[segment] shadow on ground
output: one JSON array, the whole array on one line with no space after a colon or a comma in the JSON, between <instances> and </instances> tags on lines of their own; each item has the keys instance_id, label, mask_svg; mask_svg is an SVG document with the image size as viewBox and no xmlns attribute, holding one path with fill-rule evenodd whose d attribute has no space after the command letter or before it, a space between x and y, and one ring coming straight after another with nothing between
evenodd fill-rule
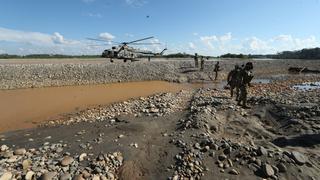
<instances>
[{"instance_id":1,"label":"shadow on ground","mask_svg":"<svg viewBox=\"0 0 320 180\"><path fill-rule=\"evenodd\" d=\"M272 143L280 147L293 146L310 147L316 146L316 145L320 144L320 134L305 134L298 136L289 138L285 137L280 137L273 140Z\"/></svg>"}]
</instances>

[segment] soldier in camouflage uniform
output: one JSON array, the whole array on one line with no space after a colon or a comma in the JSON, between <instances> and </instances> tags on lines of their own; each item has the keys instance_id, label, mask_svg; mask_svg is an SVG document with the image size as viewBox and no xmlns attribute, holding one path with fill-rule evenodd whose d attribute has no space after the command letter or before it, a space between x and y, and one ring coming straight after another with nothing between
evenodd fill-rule
<instances>
[{"instance_id":1,"label":"soldier in camouflage uniform","mask_svg":"<svg viewBox=\"0 0 320 180\"><path fill-rule=\"evenodd\" d=\"M215 79L213 80L217 80L218 76L218 71L222 70L220 68L219 61L215 64L214 69L215 75Z\"/></svg>"},{"instance_id":2,"label":"soldier in camouflage uniform","mask_svg":"<svg viewBox=\"0 0 320 180\"><path fill-rule=\"evenodd\" d=\"M243 69L242 67L241 70L239 74L240 84L239 82L240 88L240 96L238 100L238 105L240 105L244 108L250 108L247 105L247 93L248 86L251 86L250 83L253 77L252 72L251 72L253 68L253 64L251 62L247 62Z\"/></svg>"},{"instance_id":3,"label":"soldier in camouflage uniform","mask_svg":"<svg viewBox=\"0 0 320 180\"><path fill-rule=\"evenodd\" d=\"M235 68L229 72L227 79L227 82L230 87L230 94L232 99L233 95L234 89L236 89L236 99L238 102L239 96L240 80L241 75L240 77L241 70L239 66L237 65L235 65Z\"/></svg>"},{"instance_id":4,"label":"soldier in camouflage uniform","mask_svg":"<svg viewBox=\"0 0 320 180\"><path fill-rule=\"evenodd\" d=\"M201 56L200 65L200 70L203 71L204 69L204 58L205 57Z\"/></svg>"},{"instance_id":5,"label":"soldier in camouflage uniform","mask_svg":"<svg viewBox=\"0 0 320 180\"><path fill-rule=\"evenodd\" d=\"M196 52L194 58L195 63L195 67L198 68L198 54Z\"/></svg>"}]
</instances>

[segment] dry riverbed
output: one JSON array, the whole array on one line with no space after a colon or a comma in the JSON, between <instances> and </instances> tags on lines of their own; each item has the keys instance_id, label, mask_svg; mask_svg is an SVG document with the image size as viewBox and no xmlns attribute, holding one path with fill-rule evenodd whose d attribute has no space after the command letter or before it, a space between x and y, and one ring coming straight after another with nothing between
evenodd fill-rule
<instances>
[{"instance_id":1,"label":"dry riverbed","mask_svg":"<svg viewBox=\"0 0 320 180\"><path fill-rule=\"evenodd\" d=\"M250 88L249 103L252 109L243 109L236 105L235 101L229 97L229 91L223 88L225 72L220 76L222 81L210 82L212 71L208 66L204 72L192 71L191 61L184 62L155 62L150 65L151 69L159 65L171 67L171 74L184 82L198 82L193 88L131 99L107 105L97 106L66 115L60 118L42 122L40 127L31 129L7 132L0 135L0 177L4 179L32 179L36 178L49 179L171 179L285 179L317 179L320 175L320 111L319 106L320 90L315 88L311 90L303 91L294 90L291 86L305 82L320 82L320 75L287 75L286 71L288 64L315 67L319 66L320 62L284 61L271 61L255 62L255 73L257 78L262 78L261 83L256 83ZM23 79L13 80L6 74L6 79L1 81L2 86L11 89L21 83L40 85L43 81L46 87L50 79L43 78L38 81ZM231 69L236 61L222 62L224 71ZM143 66L148 67L147 63L143 62L133 67ZM26 71L27 77L33 77L34 73L28 74L30 69ZM104 66L128 66L122 64L112 65L107 64ZM105 80L99 80L90 83L97 84ZM163 74L156 80L162 80ZM169 71L165 67L164 73ZM77 76L81 80L81 73ZM7 86L2 85L10 81ZM65 81L69 84L74 81Z\"/></svg>"}]
</instances>

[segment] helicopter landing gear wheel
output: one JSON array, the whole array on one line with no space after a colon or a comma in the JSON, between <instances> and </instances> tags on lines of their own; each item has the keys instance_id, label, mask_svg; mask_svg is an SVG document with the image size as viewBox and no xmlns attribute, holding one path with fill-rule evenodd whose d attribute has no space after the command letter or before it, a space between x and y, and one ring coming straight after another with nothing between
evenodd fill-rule
<instances>
[{"instance_id":1,"label":"helicopter landing gear wheel","mask_svg":"<svg viewBox=\"0 0 320 180\"><path fill-rule=\"evenodd\" d=\"M125 58L124 60L125 64L127 61Z\"/></svg>"},{"instance_id":2,"label":"helicopter landing gear wheel","mask_svg":"<svg viewBox=\"0 0 320 180\"><path fill-rule=\"evenodd\" d=\"M114 62L113 59L110 59L110 62L113 63Z\"/></svg>"}]
</instances>

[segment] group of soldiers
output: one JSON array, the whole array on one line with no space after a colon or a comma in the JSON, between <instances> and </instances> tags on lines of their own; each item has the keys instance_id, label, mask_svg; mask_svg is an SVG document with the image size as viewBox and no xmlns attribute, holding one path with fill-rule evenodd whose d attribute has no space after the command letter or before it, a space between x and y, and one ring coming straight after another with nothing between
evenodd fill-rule
<instances>
[{"instance_id":1,"label":"group of soldiers","mask_svg":"<svg viewBox=\"0 0 320 180\"><path fill-rule=\"evenodd\" d=\"M236 96L236 100L238 103L238 105L243 107L244 108L249 108L247 105L247 93L248 95L247 88L252 85L250 83L253 78L252 69L253 71L253 66L252 62L249 62L244 65L244 64L240 67L239 65L235 65L235 68L229 72L227 79L227 82L230 88L230 91L231 99L234 95L234 91L235 89ZM218 72L221 71L219 62L218 60L214 67L215 77L214 81L218 79ZM199 68L199 57L197 53L195 53L194 59L196 68ZM204 57L200 55L200 70L203 71L204 65Z\"/></svg>"},{"instance_id":2,"label":"group of soldiers","mask_svg":"<svg viewBox=\"0 0 320 180\"><path fill-rule=\"evenodd\" d=\"M241 106L244 108L249 108L247 105L247 94L248 94L247 90L251 85L250 83L253 78L252 69L253 71L253 65L251 61L240 67L237 65L235 65L235 68L229 72L227 79L227 82L230 87L230 94L232 98L234 93L234 88L236 92L236 101L239 103L237 104Z\"/></svg>"},{"instance_id":3,"label":"group of soldiers","mask_svg":"<svg viewBox=\"0 0 320 180\"><path fill-rule=\"evenodd\" d=\"M203 71L204 69L204 65L205 57L204 56L200 56L200 70ZM199 68L199 57L197 53L195 53L194 59L195 63L195 67L198 68ZM210 58L206 57L207 60Z\"/></svg>"}]
</instances>

